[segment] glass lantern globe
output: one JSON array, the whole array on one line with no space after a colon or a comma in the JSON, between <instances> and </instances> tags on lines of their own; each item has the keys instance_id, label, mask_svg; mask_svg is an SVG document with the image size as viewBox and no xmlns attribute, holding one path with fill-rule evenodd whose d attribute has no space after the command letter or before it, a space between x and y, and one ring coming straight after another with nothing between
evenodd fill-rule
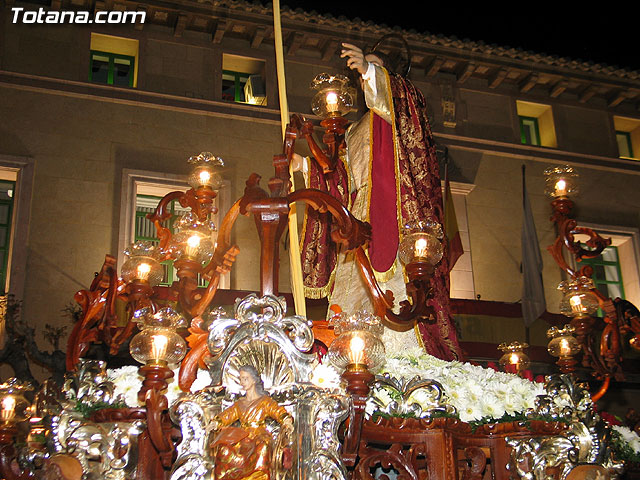
<instances>
[{"instance_id":1,"label":"glass lantern globe","mask_svg":"<svg viewBox=\"0 0 640 480\"><path fill-rule=\"evenodd\" d=\"M129 283L137 280L139 281L148 282L151 287L156 286L162 281L164 274L163 268L158 259L158 252L153 244L147 241L137 241L125 250L124 253L127 258L123 264L121 271L121 276L124 282Z\"/></svg>"},{"instance_id":2,"label":"glass lantern globe","mask_svg":"<svg viewBox=\"0 0 640 480\"><path fill-rule=\"evenodd\" d=\"M385 349L380 337L383 332L383 327L378 317L366 312L359 311L351 315L341 313L334 316L330 321L330 325L333 325L336 337L329 347L327 355L330 362L339 370L352 369L365 369L374 371L383 365L385 358Z\"/></svg>"},{"instance_id":3,"label":"glass lantern globe","mask_svg":"<svg viewBox=\"0 0 640 480\"><path fill-rule=\"evenodd\" d=\"M193 189L206 188L214 190L218 190L222 184L222 177L219 172L224 166L223 160L209 152L203 152L198 155L190 157L188 163L194 166L187 181Z\"/></svg>"},{"instance_id":4,"label":"glass lantern globe","mask_svg":"<svg viewBox=\"0 0 640 480\"><path fill-rule=\"evenodd\" d=\"M134 316L134 321L136 321L141 331L133 337L130 343L130 352L133 358L141 364L166 366L179 363L185 356L187 349L186 341L177 333L176 329L187 327L185 318L170 307L163 307L154 314L148 309L142 309L137 311Z\"/></svg>"},{"instance_id":5,"label":"glass lantern globe","mask_svg":"<svg viewBox=\"0 0 640 480\"><path fill-rule=\"evenodd\" d=\"M504 353L499 360L500 365L507 370L510 368L515 369L516 373L528 368L530 364L530 360L528 356L523 350L529 347L529 344L515 341L508 344L507 343L503 343L498 346L498 349Z\"/></svg>"},{"instance_id":6,"label":"glass lantern globe","mask_svg":"<svg viewBox=\"0 0 640 480\"><path fill-rule=\"evenodd\" d=\"M552 356L560 358L568 358L577 354L581 349L581 347L577 340L573 335L575 328L569 324L566 324L563 328L551 327L547 332L547 336L551 339L548 345L548 351Z\"/></svg>"},{"instance_id":7,"label":"glass lantern globe","mask_svg":"<svg viewBox=\"0 0 640 480\"><path fill-rule=\"evenodd\" d=\"M592 290L595 287L592 279L585 276L581 276L560 283L557 288L563 292L563 297L560 304L560 313L569 317L583 317L593 315L599 307L599 302L597 296Z\"/></svg>"},{"instance_id":8,"label":"glass lantern globe","mask_svg":"<svg viewBox=\"0 0 640 480\"><path fill-rule=\"evenodd\" d=\"M398 254L400 261L405 265L416 263L427 263L433 267L442 259L443 253L443 247L441 241L443 237L442 227L439 223L429 220L416 222L405 225L403 232L403 237L400 243Z\"/></svg>"},{"instance_id":9,"label":"glass lantern globe","mask_svg":"<svg viewBox=\"0 0 640 480\"><path fill-rule=\"evenodd\" d=\"M23 382L15 378L10 378L4 383L0 384L0 423L4 425L12 425L27 420L31 415L31 403L23 396L26 392L32 389L32 385L27 382Z\"/></svg>"},{"instance_id":10,"label":"glass lantern globe","mask_svg":"<svg viewBox=\"0 0 640 480\"><path fill-rule=\"evenodd\" d=\"M545 193L552 198L567 198L578 193L578 181L579 175L571 166L558 166L556 167L547 168L544 172L545 180Z\"/></svg>"},{"instance_id":11,"label":"glass lantern globe","mask_svg":"<svg viewBox=\"0 0 640 480\"><path fill-rule=\"evenodd\" d=\"M353 110L355 103L355 89L350 86L349 79L343 75L332 75L323 73L316 76L311 83L311 89L317 92L312 100L312 109L313 113L323 118L343 116Z\"/></svg>"},{"instance_id":12,"label":"glass lantern globe","mask_svg":"<svg viewBox=\"0 0 640 480\"><path fill-rule=\"evenodd\" d=\"M216 246L217 232L215 225L212 221L203 221L198 220L197 216L191 212L187 212L179 218L175 224L176 232L173 236L171 241L170 248L175 254L177 259L189 259L201 264L209 261L212 257Z\"/></svg>"}]
</instances>

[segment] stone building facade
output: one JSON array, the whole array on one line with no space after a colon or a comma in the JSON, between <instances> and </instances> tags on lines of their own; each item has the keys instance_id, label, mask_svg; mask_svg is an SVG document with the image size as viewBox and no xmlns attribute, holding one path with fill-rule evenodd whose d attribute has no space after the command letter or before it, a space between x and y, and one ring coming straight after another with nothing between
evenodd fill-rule
<instances>
[{"instance_id":1,"label":"stone building facade","mask_svg":"<svg viewBox=\"0 0 640 480\"><path fill-rule=\"evenodd\" d=\"M66 322L59 313L78 289L87 287L107 253L118 254L135 236L135 205L138 194L154 196L184 183L187 157L208 150L226 160L225 183L220 199L222 210L242 194L246 178L254 171L269 179L272 155L281 150L281 132L271 7L239 1L71 0L2 0L0 27L0 175L10 183L12 212L4 266L6 290L24 301L24 318L33 325ZM412 49L411 79L426 95L437 144L448 149L457 216L465 250L452 275L452 295L460 305L515 305L521 298L522 165L526 166L526 181L544 261L543 275L548 312L558 312L560 271L544 248L556 238L548 199L544 195L544 169L568 163L580 172L581 195L575 200L580 224L595 226L614 238L625 297L640 306L639 264L640 260L640 72L450 38L391 29L365 22L283 9L282 17L289 110L311 117L309 84L316 73L343 71L339 52L341 40L369 47L383 34L395 31L404 35ZM527 337L533 345L544 348L548 323L539 319L527 334L520 318L482 309L458 315L463 340L485 345ZM240 219L234 237L242 252L226 285L233 289L258 290L258 251L253 220ZM144 12L144 24L36 23L39 12L99 12ZM281 265L281 291L289 291L286 252ZM252 105L243 98L245 81L251 83L255 96Z\"/></svg>"}]
</instances>

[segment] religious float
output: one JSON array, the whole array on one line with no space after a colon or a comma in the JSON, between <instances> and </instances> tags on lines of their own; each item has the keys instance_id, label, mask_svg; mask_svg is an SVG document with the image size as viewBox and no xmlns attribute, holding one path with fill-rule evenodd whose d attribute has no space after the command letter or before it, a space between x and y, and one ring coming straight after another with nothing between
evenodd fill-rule
<instances>
[{"instance_id":1,"label":"religious float","mask_svg":"<svg viewBox=\"0 0 640 480\"><path fill-rule=\"evenodd\" d=\"M289 167L297 138L305 138L323 169L330 171L343 144L346 122L343 114L352 107L353 101L343 79L327 75L316 79L325 147L314 142L312 123L294 114L286 131L283 152L273 157L275 173L263 191L255 174L247 180L245 194L232 206L217 230L210 220L221 178L222 159L206 152L191 158L190 190L168 193L149 217L157 228L159 245L139 242L130 247L119 275L113 256L108 256L89 289L75 295L83 313L69 338L66 361L67 373L63 386L48 382L27 401L29 385L13 379L0 386L0 474L8 480L39 478L169 480L222 479L342 480L355 479L599 479L632 478L629 466L640 458L640 440L635 430L609 424L595 409L593 401L605 392L610 378L620 375L621 344L630 333L633 348L640 346L640 319L636 308L602 297L589 280L589 270L573 271L561 256L562 247L579 256L593 255L607 243L594 232L578 228L570 218L573 169L551 168L547 176L560 235L551 252L570 278L564 285L569 325L551 332L550 351L559 358L560 373L539 384L518 375L526 362L518 345L504 345L508 373L456 361L440 360L419 350L385 355L381 317L393 322L429 321L430 278L442 255L438 224L419 224L403 238L408 298L396 311L392 299L378 286L363 248L370 236L370 225L356 219L342 203L328 193L312 189L291 190ZM278 294L279 240L289 221L290 206L298 201L333 218L332 240L355 252L361 274L369 286L376 312L340 312L330 320L335 336L325 353L314 336L321 330L303 315L288 315L286 302ZM231 229L239 214L254 216L261 244L261 292L237 299L232 312L215 306L220 276L231 268L239 250L231 243ZM577 352L603 385L592 397L575 374ZM178 280L169 290L157 287L165 259L173 259ZM591 316L599 305L605 313L606 327L601 344L595 344ZM110 367L106 359L124 351L143 366ZM189 209L170 230L166 224L171 200ZM587 251L573 237L579 233L589 237Z\"/></svg>"}]
</instances>

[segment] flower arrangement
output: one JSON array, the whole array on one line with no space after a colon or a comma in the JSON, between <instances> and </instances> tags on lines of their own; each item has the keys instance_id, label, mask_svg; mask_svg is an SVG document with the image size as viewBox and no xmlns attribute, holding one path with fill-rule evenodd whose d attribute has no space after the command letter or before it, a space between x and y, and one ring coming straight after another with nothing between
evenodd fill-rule
<instances>
[{"instance_id":1,"label":"flower arrangement","mask_svg":"<svg viewBox=\"0 0 640 480\"><path fill-rule=\"evenodd\" d=\"M138 399L138 393L142 385L143 378L139 375L137 366L124 366L119 369L107 369L108 379L115 385L114 396L129 407L137 407L142 406ZM175 369L173 377L168 382L168 387L165 394L169 405L175 402L183 392L179 388L177 379L179 370ZM199 369L197 377L191 387L191 392L196 392L204 388L210 384L211 380L208 371Z\"/></svg>"},{"instance_id":2,"label":"flower arrangement","mask_svg":"<svg viewBox=\"0 0 640 480\"><path fill-rule=\"evenodd\" d=\"M612 425L612 447L617 458L626 462L640 464L640 436L635 432L625 426L617 425Z\"/></svg>"},{"instance_id":3,"label":"flower arrangement","mask_svg":"<svg viewBox=\"0 0 640 480\"><path fill-rule=\"evenodd\" d=\"M545 393L542 385L509 373L504 373L463 362L439 360L419 349L414 349L401 354L395 354L388 357L382 371L403 379L408 380L417 376L426 379L433 379L440 383L444 391L445 401L456 408L460 420L467 422L479 422L498 421L503 418L510 420L517 418L529 408L533 408L536 397ZM391 401L393 393L384 388L376 388L372 393L384 406ZM409 400L426 407L427 396L420 391L416 391Z\"/></svg>"}]
</instances>

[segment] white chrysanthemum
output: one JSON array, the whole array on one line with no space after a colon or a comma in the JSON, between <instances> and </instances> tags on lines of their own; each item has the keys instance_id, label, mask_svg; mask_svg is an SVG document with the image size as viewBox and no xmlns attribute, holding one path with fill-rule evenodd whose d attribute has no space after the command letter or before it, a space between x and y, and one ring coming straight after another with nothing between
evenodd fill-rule
<instances>
[{"instance_id":1,"label":"white chrysanthemum","mask_svg":"<svg viewBox=\"0 0 640 480\"><path fill-rule=\"evenodd\" d=\"M433 379L442 385L448 403L457 408L462 421L479 420L484 417L499 418L506 413L514 415L533 407L537 395L544 394L543 386L514 375L456 361L447 361L438 359L421 351L411 350L402 353L395 353L388 358L383 370L397 378L409 380L417 375L424 379Z\"/></svg>"},{"instance_id":2,"label":"white chrysanthemum","mask_svg":"<svg viewBox=\"0 0 640 480\"><path fill-rule=\"evenodd\" d=\"M108 378L114 385L114 394L116 398L120 398L129 407L137 407L141 405L138 399L138 393L142 385L142 378L138 373L138 366L126 366L116 369L107 369Z\"/></svg>"},{"instance_id":3,"label":"white chrysanthemum","mask_svg":"<svg viewBox=\"0 0 640 480\"><path fill-rule=\"evenodd\" d=\"M492 393L488 393L481 397L480 402L480 408L484 414L481 416L496 419L498 419L505 415L505 409L503 403L499 400L497 396Z\"/></svg>"},{"instance_id":4,"label":"white chrysanthemum","mask_svg":"<svg viewBox=\"0 0 640 480\"><path fill-rule=\"evenodd\" d=\"M384 388L375 388L372 394L373 398L374 397L384 406L386 406L393 401L393 400L388 391Z\"/></svg>"},{"instance_id":5,"label":"white chrysanthemum","mask_svg":"<svg viewBox=\"0 0 640 480\"><path fill-rule=\"evenodd\" d=\"M467 422L478 421L482 419L483 413L478 404L473 404L469 403L464 406L464 408L458 410L459 416L462 421Z\"/></svg>"},{"instance_id":6,"label":"white chrysanthemum","mask_svg":"<svg viewBox=\"0 0 640 480\"><path fill-rule=\"evenodd\" d=\"M167 399L168 405L170 406L184 394L179 386L178 377L178 371L175 369L173 378L168 381L167 388L165 395Z\"/></svg>"},{"instance_id":7,"label":"white chrysanthemum","mask_svg":"<svg viewBox=\"0 0 640 480\"><path fill-rule=\"evenodd\" d=\"M318 364L314 369L311 375L310 381L317 387L325 389L336 389L340 387L340 376L335 368L327 364Z\"/></svg>"},{"instance_id":8,"label":"white chrysanthemum","mask_svg":"<svg viewBox=\"0 0 640 480\"><path fill-rule=\"evenodd\" d=\"M208 370L199 369L197 373L197 377L191 386L190 391L191 393L197 392L207 387L211 384L211 377Z\"/></svg>"},{"instance_id":9,"label":"white chrysanthemum","mask_svg":"<svg viewBox=\"0 0 640 480\"><path fill-rule=\"evenodd\" d=\"M620 434L625 442L630 446L636 454L640 454L640 437L635 432L628 428L624 426L613 425L612 428Z\"/></svg>"},{"instance_id":10,"label":"white chrysanthemum","mask_svg":"<svg viewBox=\"0 0 640 480\"><path fill-rule=\"evenodd\" d=\"M365 409L365 416L370 417L377 411L378 407L372 397L369 397L366 402Z\"/></svg>"}]
</instances>

